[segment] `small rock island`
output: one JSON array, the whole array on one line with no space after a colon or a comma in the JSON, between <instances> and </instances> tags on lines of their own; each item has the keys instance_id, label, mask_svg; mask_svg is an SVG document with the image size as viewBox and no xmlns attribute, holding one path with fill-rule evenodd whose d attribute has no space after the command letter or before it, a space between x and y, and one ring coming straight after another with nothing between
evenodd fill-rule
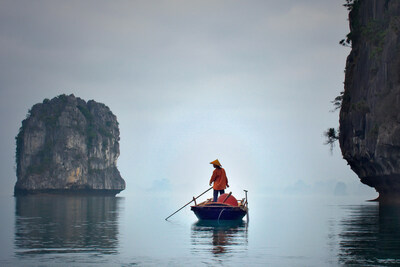
<instances>
[{"instance_id":1,"label":"small rock island","mask_svg":"<svg viewBox=\"0 0 400 267\"><path fill-rule=\"evenodd\" d=\"M91 100L87 102L73 95L61 95L50 100L46 98L43 103L35 104L29 111L26 119L22 121L22 125L16 138L16 166L17 180L14 190L14 195L36 194L40 193L61 194L78 194L115 195L125 189L125 183L118 170L116 165L119 154L119 130L117 118L106 105Z\"/></svg>"}]
</instances>

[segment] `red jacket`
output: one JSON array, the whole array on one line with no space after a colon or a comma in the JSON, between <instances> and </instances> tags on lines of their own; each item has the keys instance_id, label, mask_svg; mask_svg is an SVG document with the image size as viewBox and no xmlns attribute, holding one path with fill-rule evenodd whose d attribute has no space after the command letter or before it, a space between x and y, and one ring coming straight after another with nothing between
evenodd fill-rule
<instances>
[{"instance_id":1,"label":"red jacket","mask_svg":"<svg viewBox=\"0 0 400 267\"><path fill-rule=\"evenodd\" d=\"M216 168L214 171L210 180L210 185L213 181L214 182L213 187L214 190L223 190L227 187L228 183L228 180L224 169L222 168Z\"/></svg>"}]
</instances>

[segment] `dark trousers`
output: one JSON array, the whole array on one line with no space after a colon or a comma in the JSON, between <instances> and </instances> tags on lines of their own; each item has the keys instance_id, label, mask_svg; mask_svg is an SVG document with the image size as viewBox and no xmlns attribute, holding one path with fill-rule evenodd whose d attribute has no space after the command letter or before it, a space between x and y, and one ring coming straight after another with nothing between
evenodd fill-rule
<instances>
[{"instance_id":1,"label":"dark trousers","mask_svg":"<svg viewBox=\"0 0 400 267\"><path fill-rule=\"evenodd\" d=\"M214 188L213 197L213 202L216 202L218 198L218 193L220 193L220 195L224 194L224 190L215 190Z\"/></svg>"}]
</instances>

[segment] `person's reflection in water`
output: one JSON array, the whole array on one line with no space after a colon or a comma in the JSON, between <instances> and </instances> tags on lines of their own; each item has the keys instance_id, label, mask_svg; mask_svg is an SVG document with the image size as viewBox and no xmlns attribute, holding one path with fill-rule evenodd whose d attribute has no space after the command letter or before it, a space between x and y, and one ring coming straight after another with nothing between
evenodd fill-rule
<instances>
[{"instance_id":1,"label":"person's reflection in water","mask_svg":"<svg viewBox=\"0 0 400 267\"><path fill-rule=\"evenodd\" d=\"M380 205L377 203L373 203L359 206L356 206L351 209L350 214L346 219L341 222L342 228L340 236L340 250L339 259L341 264L345 264L368 265L372 266L381 265L396 265L400 264L400 205Z\"/></svg>"},{"instance_id":2,"label":"person's reflection in water","mask_svg":"<svg viewBox=\"0 0 400 267\"><path fill-rule=\"evenodd\" d=\"M221 254L226 252L226 247L231 244L229 244L229 239L227 239L227 235L229 230L224 230L216 228L214 228L213 231L212 242L213 246L212 250L214 254Z\"/></svg>"},{"instance_id":3,"label":"person's reflection in water","mask_svg":"<svg viewBox=\"0 0 400 267\"><path fill-rule=\"evenodd\" d=\"M91 251L102 254L116 253L118 246L118 222L119 202L122 198L108 197L63 196L25 196L16 198L15 244L17 249L17 255L22 256L27 254L44 253L67 253L74 252Z\"/></svg>"},{"instance_id":4,"label":"person's reflection in water","mask_svg":"<svg viewBox=\"0 0 400 267\"><path fill-rule=\"evenodd\" d=\"M193 251L202 253L211 251L215 256L222 256L223 254L236 253L245 250L247 247L247 224L243 221L233 221L235 222L227 221L199 221L192 225L192 241Z\"/></svg>"}]
</instances>

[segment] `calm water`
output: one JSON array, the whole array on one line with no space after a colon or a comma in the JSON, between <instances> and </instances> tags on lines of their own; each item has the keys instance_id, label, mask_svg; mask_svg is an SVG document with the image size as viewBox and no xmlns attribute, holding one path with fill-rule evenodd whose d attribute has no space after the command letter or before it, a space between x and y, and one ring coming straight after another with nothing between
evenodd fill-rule
<instances>
[{"instance_id":1,"label":"calm water","mask_svg":"<svg viewBox=\"0 0 400 267\"><path fill-rule=\"evenodd\" d=\"M250 221L237 223L199 223L188 207L167 222L163 219L185 203L185 199L166 197L73 197L59 196L6 197L0 198L1 225L0 234L1 241L0 266L189 266L328 266L351 265L376 266L400 264L400 207L381 207L376 203L365 202L363 199L345 198L314 198L308 197L288 198L256 197L249 195Z\"/></svg>"}]
</instances>

